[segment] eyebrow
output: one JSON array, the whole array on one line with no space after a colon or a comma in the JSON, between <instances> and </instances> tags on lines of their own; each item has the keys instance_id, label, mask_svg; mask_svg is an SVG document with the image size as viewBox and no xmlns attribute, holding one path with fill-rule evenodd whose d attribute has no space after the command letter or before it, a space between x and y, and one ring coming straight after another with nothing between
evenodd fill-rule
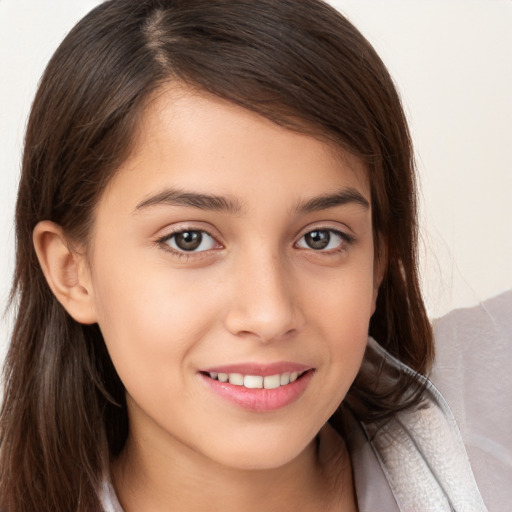
<instances>
[{"instance_id":1,"label":"eyebrow","mask_svg":"<svg viewBox=\"0 0 512 512\"><path fill-rule=\"evenodd\" d=\"M308 213L323 210L342 205L351 204L358 204L366 209L370 209L370 203L360 192L353 188L346 188L332 194L328 194L315 197L308 200L299 202L296 209L297 213Z\"/></svg>"},{"instance_id":2,"label":"eyebrow","mask_svg":"<svg viewBox=\"0 0 512 512\"><path fill-rule=\"evenodd\" d=\"M240 213L242 206L238 200L232 198L203 193L187 192L174 188L170 188L162 191L143 200L136 206L135 211L142 210L149 207L158 205L181 206L190 207L202 210L224 211L230 213Z\"/></svg>"},{"instance_id":3,"label":"eyebrow","mask_svg":"<svg viewBox=\"0 0 512 512\"><path fill-rule=\"evenodd\" d=\"M234 198L203 193L189 192L174 188L169 188L148 197L137 204L135 211L139 211L150 207L159 205L182 206L205 210L219 211L238 214L242 211L242 205L240 201ZM300 201L296 207L296 212L302 214L331 208L342 205L351 204L357 204L367 209L371 206L368 201L360 192L353 188L347 188L334 193L318 196L304 201Z\"/></svg>"}]
</instances>

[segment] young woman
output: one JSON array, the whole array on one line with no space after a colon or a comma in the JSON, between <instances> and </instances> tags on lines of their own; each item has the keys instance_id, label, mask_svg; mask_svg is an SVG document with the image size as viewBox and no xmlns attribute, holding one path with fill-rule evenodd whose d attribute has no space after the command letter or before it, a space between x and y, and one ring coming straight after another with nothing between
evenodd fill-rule
<instances>
[{"instance_id":1,"label":"young woman","mask_svg":"<svg viewBox=\"0 0 512 512\"><path fill-rule=\"evenodd\" d=\"M17 319L5 368L5 395L0 420L0 509L4 512L52 511L277 510L485 510L451 414L440 396L421 374L427 374L433 357L432 335L419 291L416 269L416 214L413 159L408 131L398 97L385 67L363 36L336 11L318 0L112 0L98 6L71 31L53 57L43 77L29 120L16 214L17 262L13 294L17 307Z\"/></svg>"}]
</instances>

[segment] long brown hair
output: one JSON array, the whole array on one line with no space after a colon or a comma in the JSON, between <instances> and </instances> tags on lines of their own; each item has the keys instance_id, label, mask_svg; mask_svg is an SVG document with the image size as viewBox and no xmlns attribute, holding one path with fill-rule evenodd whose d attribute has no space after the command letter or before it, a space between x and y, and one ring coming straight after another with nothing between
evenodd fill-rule
<instances>
[{"instance_id":1,"label":"long brown hair","mask_svg":"<svg viewBox=\"0 0 512 512\"><path fill-rule=\"evenodd\" d=\"M427 372L433 352L431 331L420 294L416 266L416 212L413 158L409 134L399 98L385 67L366 39L339 13L319 0L112 0L99 5L70 32L49 63L36 96L28 124L16 212L17 258L12 297L18 313L4 371L5 391L0 420L0 508L3 512L94 511L99 509L96 491L110 460L122 450L128 430L124 390L106 350L99 328L76 323L52 295L43 275L32 244L32 230L44 218L58 223L70 239L86 242L94 217L94 208L106 184L129 153L137 122L151 93L166 81L175 80L197 87L256 112L288 128L330 138L366 162L370 179L377 257L385 258L385 273L369 332L392 354L418 372ZM362 419L388 414L404 406L407 383L400 384L390 396L377 396L366 379L357 379L347 397Z\"/></svg>"}]
</instances>

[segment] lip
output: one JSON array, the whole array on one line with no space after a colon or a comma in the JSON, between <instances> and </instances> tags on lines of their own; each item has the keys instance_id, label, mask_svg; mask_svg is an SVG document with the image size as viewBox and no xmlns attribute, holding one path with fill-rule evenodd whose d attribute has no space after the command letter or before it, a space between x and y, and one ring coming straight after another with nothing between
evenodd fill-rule
<instances>
[{"instance_id":1,"label":"lip","mask_svg":"<svg viewBox=\"0 0 512 512\"><path fill-rule=\"evenodd\" d=\"M199 370L203 373L209 373L213 372L220 373L239 373L245 375L250 375L269 376L289 372L297 372L302 373L313 368L310 366L292 362L276 362L271 364L249 363L242 363L220 366L213 367Z\"/></svg>"},{"instance_id":2,"label":"lip","mask_svg":"<svg viewBox=\"0 0 512 512\"><path fill-rule=\"evenodd\" d=\"M250 363L215 367L207 370L203 370L197 374L208 388L218 396L234 405L247 410L260 413L276 411L285 407L298 400L306 390L314 374L314 368L294 363L278 363L264 366ZM303 373L296 381L275 389L251 389L212 379L206 374L210 372L227 373L240 373L246 375L254 375L267 376L294 371Z\"/></svg>"}]
</instances>

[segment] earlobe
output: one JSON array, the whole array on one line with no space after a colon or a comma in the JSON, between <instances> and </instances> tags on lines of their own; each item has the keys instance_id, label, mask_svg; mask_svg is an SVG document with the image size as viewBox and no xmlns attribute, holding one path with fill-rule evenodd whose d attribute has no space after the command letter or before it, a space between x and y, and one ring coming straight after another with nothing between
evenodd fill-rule
<instances>
[{"instance_id":1,"label":"earlobe","mask_svg":"<svg viewBox=\"0 0 512 512\"><path fill-rule=\"evenodd\" d=\"M35 227L33 233L33 244L44 275L50 288L57 299L67 311L78 323L91 324L96 322L93 292L88 266L84 255L79 253L72 248L59 225L50 221L41 221Z\"/></svg>"}]
</instances>

